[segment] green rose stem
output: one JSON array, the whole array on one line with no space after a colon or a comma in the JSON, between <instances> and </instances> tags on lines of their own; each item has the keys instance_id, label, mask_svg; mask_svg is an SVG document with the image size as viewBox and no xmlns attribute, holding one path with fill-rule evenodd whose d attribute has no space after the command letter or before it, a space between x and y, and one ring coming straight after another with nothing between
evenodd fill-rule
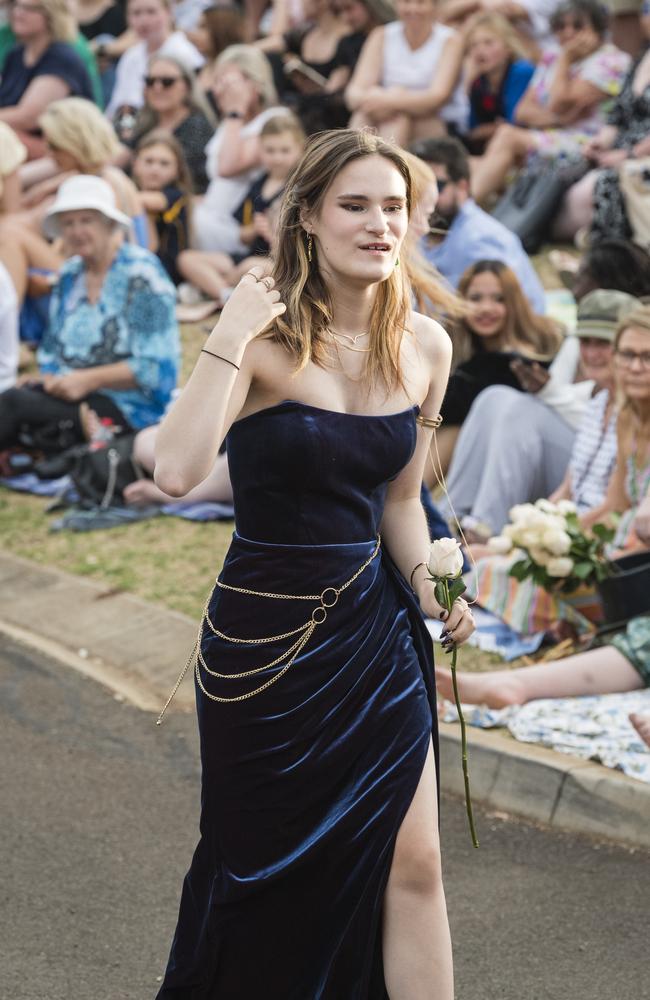
<instances>
[{"instance_id":1,"label":"green rose stem","mask_svg":"<svg viewBox=\"0 0 650 1000\"><path fill-rule=\"evenodd\" d=\"M473 845L477 849L479 845L474 822L469 781L466 725L461 706L457 684L456 670L457 658L457 648L454 644L452 652L451 668L452 680L455 702L459 718L461 729L462 766L464 781L466 809ZM451 613L453 601L449 588L448 578L442 581L445 595L445 607Z\"/></svg>"}]
</instances>

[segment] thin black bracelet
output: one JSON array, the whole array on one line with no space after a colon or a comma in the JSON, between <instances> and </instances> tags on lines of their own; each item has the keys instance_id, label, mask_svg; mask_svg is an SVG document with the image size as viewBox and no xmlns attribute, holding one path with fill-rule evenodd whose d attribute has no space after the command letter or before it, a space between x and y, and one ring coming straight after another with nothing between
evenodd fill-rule
<instances>
[{"instance_id":1,"label":"thin black bracelet","mask_svg":"<svg viewBox=\"0 0 650 1000\"><path fill-rule=\"evenodd\" d=\"M413 581L414 576L416 571L422 566L427 567L427 562L420 562L412 569L410 576L410 581L409 579L411 589L414 590Z\"/></svg>"},{"instance_id":2,"label":"thin black bracelet","mask_svg":"<svg viewBox=\"0 0 650 1000\"><path fill-rule=\"evenodd\" d=\"M202 348L201 351L202 353L206 353L216 358L225 362L233 367L238 371L240 371L240 367L234 362L207 349Z\"/></svg>"}]
</instances>

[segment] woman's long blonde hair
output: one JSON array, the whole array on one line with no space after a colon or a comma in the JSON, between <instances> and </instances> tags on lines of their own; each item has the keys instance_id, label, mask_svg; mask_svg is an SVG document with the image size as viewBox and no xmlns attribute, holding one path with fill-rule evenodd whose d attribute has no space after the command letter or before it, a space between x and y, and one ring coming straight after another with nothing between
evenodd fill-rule
<instances>
[{"instance_id":1,"label":"woman's long blonde hair","mask_svg":"<svg viewBox=\"0 0 650 1000\"><path fill-rule=\"evenodd\" d=\"M235 65L241 73L255 84L259 95L260 104L263 109L278 103L278 96L273 79L273 75L269 61L263 53L253 45L245 44L235 44L229 46L222 51L216 60L214 66L215 72L227 65Z\"/></svg>"},{"instance_id":2,"label":"woman's long blonde hair","mask_svg":"<svg viewBox=\"0 0 650 1000\"><path fill-rule=\"evenodd\" d=\"M96 105L86 99L78 97L67 97L51 103L39 118L38 123L47 141L55 148L63 151L74 157L82 173L93 172L110 163L120 152L120 144L112 125Z\"/></svg>"},{"instance_id":3,"label":"woman's long blonde hair","mask_svg":"<svg viewBox=\"0 0 650 1000\"><path fill-rule=\"evenodd\" d=\"M497 12L487 12L474 16L465 30L464 41L464 52L468 52L474 32L480 29L486 30L502 40L510 53L513 59L527 59L529 54L524 43L510 21L503 15Z\"/></svg>"},{"instance_id":4,"label":"woman's long blonde hair","mask_svg":"<svg viewBox=\"0 0 650 1000\"><path fill-rule=\"evenodd\" d=\"M72 42L76 38L78 31L68 0L40 0L40 5L47 20L50 32L55 41Z\"/></svg>"},{"instance_id":5,"label":"woman's long blonde hair","mask_svg":"<svg viewBox=\"0 0 650 1000\"><path fill-rule=\"evenodd\" d=\"M497 278L500 284L506 308L506 317L500 341L500 349L521 345L529 356L549 358L556 354L563 340L562 328L551 318L534 314L514 272L499 260L481 260L469 266L462 275L458 285L458 293L465 299L473 279L483 273L491 273ZM480 344L480 339L474 334L466 317L457 322L451 334L454 351L453 362L454 366L472 357Z\"/></svg>"},{"instance_id":6,"label":"woman's long blonde hair","mask_svg":"<svg viewBox=\"0 0 650 1000\"><path fill-rule=\"evenodd\" d=\"M317 243L313 241L310 262L303 221L318 214L326 193L336 176L349 164L361 158L378 155L390 161L403 177L406 189L406 205L409 215L412 203L412 183L409 168L401 150L370 133L351 129L342 129L319 133L311 139L300 162L289 179L280 212L273 276L287 311L274 322L273 335L295 359L296 371L302 370L310 361L322 366L328 361L327 334L332 324L332 303L329 291L319 268ZM396 266L385 281L379 284L369 323L370 343L365 376L369 387L381 381L389 392L403 383L400 361L400 345L411 315L411 287L405 268Z\"/></svg>"}]
</instances>

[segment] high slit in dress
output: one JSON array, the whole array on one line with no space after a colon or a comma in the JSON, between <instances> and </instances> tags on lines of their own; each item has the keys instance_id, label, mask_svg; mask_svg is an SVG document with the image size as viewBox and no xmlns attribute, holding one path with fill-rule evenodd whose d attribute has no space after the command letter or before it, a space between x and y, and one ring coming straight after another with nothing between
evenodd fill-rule
<instances>
[{"instance_id":1,"label":"high slit in dress","mask_svg":"<svg viewBox=\"0 0 650 1000\"><path fill-rule=\"evenodd\" d=\"M200 839L183 886L178 923L158 1000L386 1000L381 951L381 909L397 834L416 791L431 739L438 767L437 722L431 641L412 593L377 540L388 483L409 462L415 448L417 407L384 416L345 414L287 400L235 422L228 435L228 457L235 498L236 530L205 617L195 677L202 767ZM288 669L291 651L317 621Z\"/></svg>"}]
</instances>

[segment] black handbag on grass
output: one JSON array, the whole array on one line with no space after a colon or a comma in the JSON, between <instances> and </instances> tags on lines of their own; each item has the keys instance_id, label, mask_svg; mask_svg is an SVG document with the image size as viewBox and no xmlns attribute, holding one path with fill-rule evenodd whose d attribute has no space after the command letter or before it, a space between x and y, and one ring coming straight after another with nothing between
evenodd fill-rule
<instances>
[{"instance_id":1,"label":"black handbag on grass","mask_svg":"<svg viewBox=\"0 0 650 1000\"><path fill-rule=\"evenodd\" d=\"M70 473L71 478L79 498L75 505L86 509L96 507L102 509L123 504L123 491L126 486L138 479L145 478L145 473L133 457L133 449L135 434L122 434L109 441L88 445L81 454L77 455Z\"/></svg>"},{"instance_id":2,"label":"black handbag on grass","mask_svg":"<svg viewBox=\"0 0 650 1000\"><path fill-rule=\"evenodd\" d=\"M566 191L590 170L590 163L582 157L570 158L562 156L554 160L539 157L522 170L494 208L492 215L519 237L527 253L532 254L537 252L549 234L552 223Z\"/></svg>"}]
</instances>

